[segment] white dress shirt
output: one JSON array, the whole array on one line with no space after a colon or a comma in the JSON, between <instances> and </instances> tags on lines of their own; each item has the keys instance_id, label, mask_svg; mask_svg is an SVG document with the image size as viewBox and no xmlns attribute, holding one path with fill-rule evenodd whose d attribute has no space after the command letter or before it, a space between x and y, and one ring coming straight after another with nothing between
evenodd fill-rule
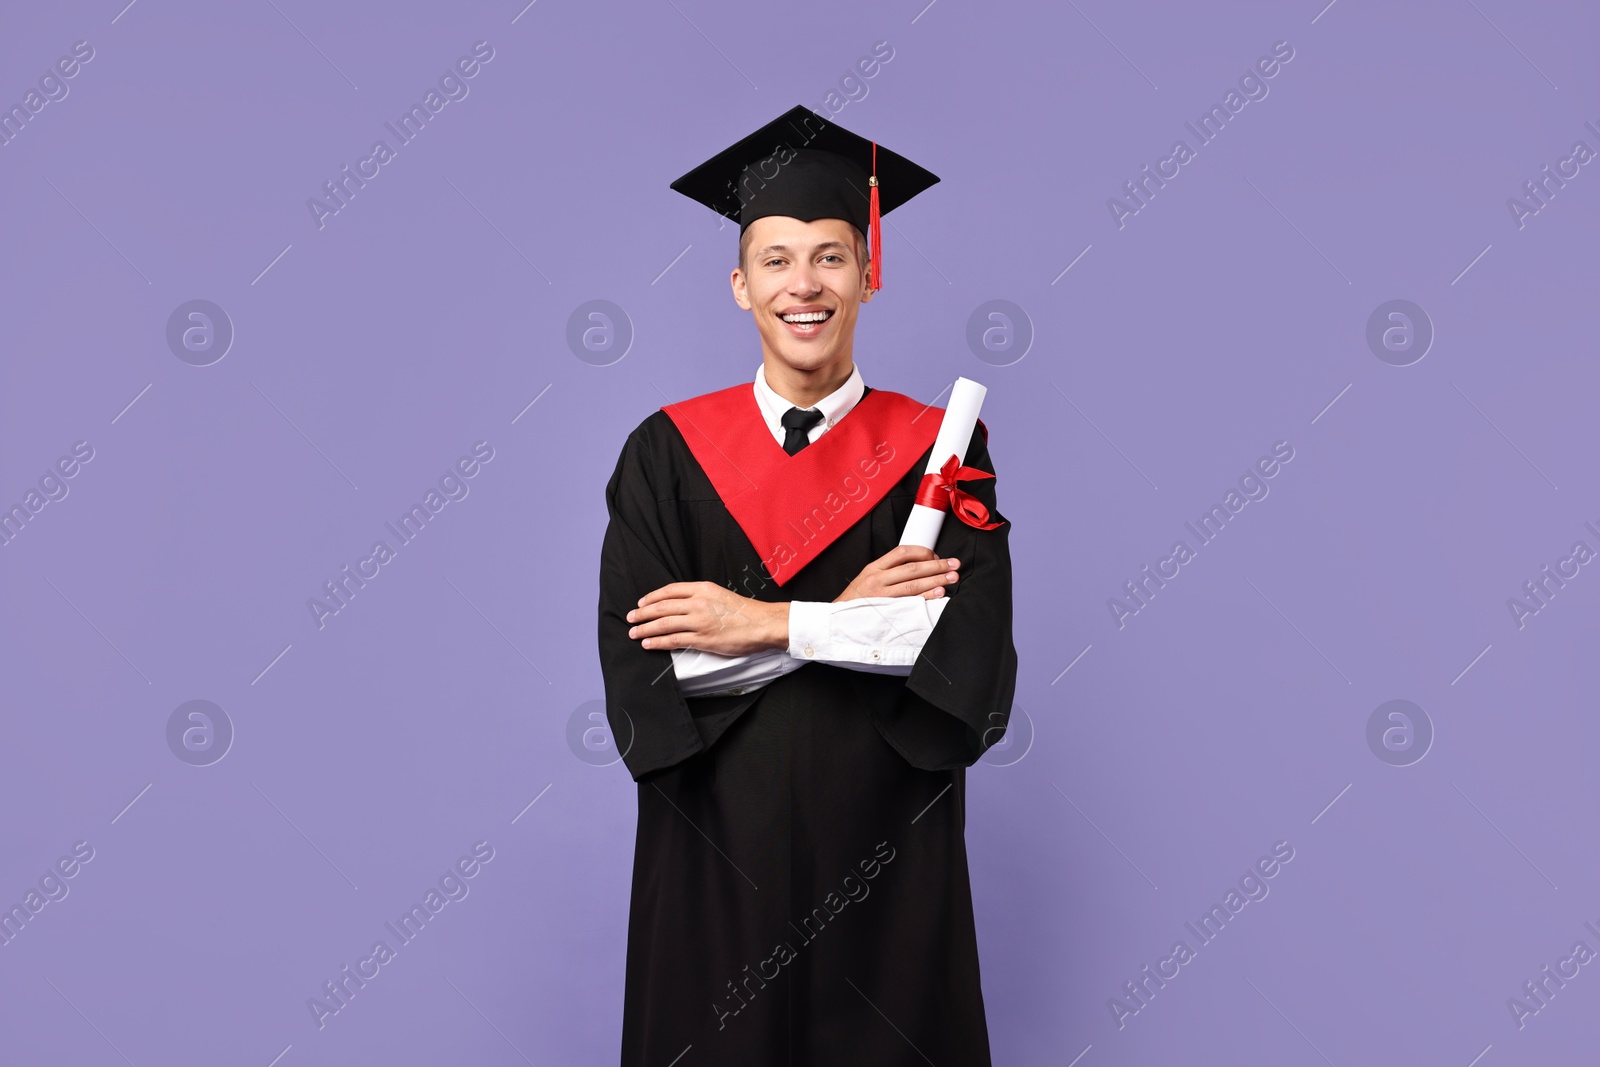
<instances>
[{"instance_id":1,"label":"white dress shirt","mask_svg":"<svg viewBox=\"0 0 1600 1067\"><path fill-rule=\"evenodd\" d=\"M821 662L872 673L907 675L948 602L943 596L931 600L915 595L892 597L865 597L839 602L790 601L789 609L789 647L732 656L692 649L672 649L674 672L685 696L700 696L744 693L767 684L809 662ZM844 384L814 405L825 417L807 432L811 443L846 415L864 395L864 381L856 366ZM794 404L769 387L762 366L757 369L753 391L769 428L781 446L787 434L780 417Z\"/></svg>"}]
</instances>

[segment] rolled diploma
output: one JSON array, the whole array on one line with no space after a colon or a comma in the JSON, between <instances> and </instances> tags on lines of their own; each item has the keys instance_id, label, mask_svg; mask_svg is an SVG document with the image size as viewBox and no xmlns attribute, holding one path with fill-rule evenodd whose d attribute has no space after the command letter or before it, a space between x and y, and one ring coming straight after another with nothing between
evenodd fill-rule
<instances>
[{"instance_id":1,"label":"rolled diploma","mask_svg":"<svg viewBox=\"0 0 1600 1067\"><path fill-rule=\"evenodd\" d=\"M957 377L925 473L936 473L953 453L957 457L958 465L964 462L964 451L972 436L986 392L986 387L970 379ZM913 544L933 549L948 509L935 509L919 504L914 504L899 545Z\"/></svg>"}]
</instances>

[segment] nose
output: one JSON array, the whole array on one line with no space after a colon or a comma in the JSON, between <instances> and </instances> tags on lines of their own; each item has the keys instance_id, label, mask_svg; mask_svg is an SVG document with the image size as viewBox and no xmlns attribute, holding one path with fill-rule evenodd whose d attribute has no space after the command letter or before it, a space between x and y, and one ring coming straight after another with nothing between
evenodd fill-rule
<instances>
[{"instance_id":1,"label":"nose","mask_svg":"<svg viewBox=\"0 0 1600 1067\"><path fill-rule=\"evenodd\" d=\"M820 283L816 269L813 264L803 261L798 263L791 273L788 290L791 294L804 297L813 295L821 289Z\"/></svg>"}]
</instances>

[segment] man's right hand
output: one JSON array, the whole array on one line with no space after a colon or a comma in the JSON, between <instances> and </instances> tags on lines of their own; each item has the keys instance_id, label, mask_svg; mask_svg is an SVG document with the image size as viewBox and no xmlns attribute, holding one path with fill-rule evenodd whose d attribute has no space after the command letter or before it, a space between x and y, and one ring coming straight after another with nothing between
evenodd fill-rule
<instances>
[{"instance_id":1,"label":"man's right hand","mask_svg":"<svg viewBox=\"0 0 1600 1067\"><path fill-rule=\"evenodd\" d=\"M834 601L839 602L862 597L903 596L919 595L927 599L933 599L944 595L944 586L955 583L960 560L939 558L932 549L914 545L901 545L894 548L866 567Z\"/></svg>"}]
</instances>

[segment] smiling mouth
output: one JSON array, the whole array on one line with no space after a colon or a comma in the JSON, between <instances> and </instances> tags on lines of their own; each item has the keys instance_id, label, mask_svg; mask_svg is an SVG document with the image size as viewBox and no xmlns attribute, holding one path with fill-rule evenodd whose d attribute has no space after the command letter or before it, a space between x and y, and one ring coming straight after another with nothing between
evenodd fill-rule
<instances>
[{"instance_id":1,"label":"smiling mouth","mask_svg":"<svg viewBox=\"0 0 1600 1067\"><path fill-rule=\"evenodd\" d=\"M818 337L836 312L830 310L786 313L778 316L792 336L802 339Z\"/></svg>"}]
</instances>

